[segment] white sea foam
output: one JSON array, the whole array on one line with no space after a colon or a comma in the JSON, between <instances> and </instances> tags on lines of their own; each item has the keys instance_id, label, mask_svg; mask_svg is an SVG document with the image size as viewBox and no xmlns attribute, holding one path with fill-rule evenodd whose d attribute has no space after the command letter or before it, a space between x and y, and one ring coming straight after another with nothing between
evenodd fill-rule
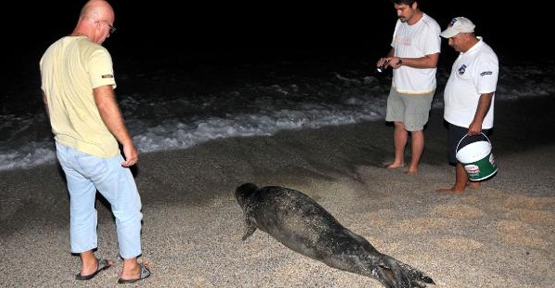
<instances>
[{"instance_id":1,"label":"white sea foam","mask_svg":"<svg viewBox=\"0 0 555 288\"><path fill-rule=\"evenodd\" d=\"M349 69L335 70L323 65L319 68L317 63L311 63L314 74L308 72L293 74L286 71L295 71L295 66L286 62L288 70L272 65L236 67L227 75L216 74L201 85L195 82L191 73L180 70L160 69L149 75L126 72L117 75L118 86L116 93L127 124L139 151L146 152L174 149L184 149L217 138L262 135L271 135L281 130L317 128L330 125L341 125L369 121L384 121L386 100L390 85L390 78L387 74L376 74L373 69L364 69L362 65ZM9 112L4 108L0 118L0 170L26 168L55 161L54 143L46 117L42 109L35 104L30 111ZM555 69L553 63L536 64L524 63L518 66L501 66L496 102L555 94ZM442 108L443 86L448 76L448 69L438 69L438 87L433 106ZM37 95L15 95L21 99L32 99L40 104ZM253 77L251 70L258 71ZM215 72L219 67L211 67Z\"/></svg>"}]
</instances>

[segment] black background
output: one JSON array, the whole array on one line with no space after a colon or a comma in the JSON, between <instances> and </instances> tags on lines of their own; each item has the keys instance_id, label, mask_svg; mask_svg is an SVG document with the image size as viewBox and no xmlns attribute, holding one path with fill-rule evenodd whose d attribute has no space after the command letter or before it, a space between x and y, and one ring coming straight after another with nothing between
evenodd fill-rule
<instances>
[{"instance_id":1,"label":"black background","mask_svg":"<svg viewBox=\"0 0 555 288\"><path fill-rule=\"evenodd\" d=\"M103 44L112 52L116 66L121 61L175 57L181 59L211 58L215 61L247 61L249 57L262 61L271 61L288 57L335 57L339 55L365 58L372 62L387 53L397 15L390 0L369 1L315 2L302 2L266 1L253 3L217 2L205 2L201 3L163 0L146 2L115 0L111 2L116 14L115 26L118 30ZM549 15L535 3L520 3L516 6L502 2L490 3L486 1L438 1L424 0L419 3L422 10L437 20L443 30L451 18L458 16L469 17L477 26L476 33L495 49L502 61L517 61L550 58L549 44L550 35L540 35L544 31L549 31L552 24L547 23ZM27 75L38 71L38 62L42 53L52 42L72 31L85 0L73 1L52 0L33 3L18 2L4 13L6 17L2 19L4 46L4 72L8 75ZM443 39L442 59L449 59L456 55Z\"/></svg>"}]
</instances>

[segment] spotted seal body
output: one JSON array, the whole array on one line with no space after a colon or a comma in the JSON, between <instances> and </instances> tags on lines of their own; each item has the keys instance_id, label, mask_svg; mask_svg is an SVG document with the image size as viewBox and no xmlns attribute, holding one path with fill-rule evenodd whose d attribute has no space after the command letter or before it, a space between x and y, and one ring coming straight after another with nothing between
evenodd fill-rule
<instances>
[{"instance_id":1,"label":"spotted seal body","mask_svg":"<svg viewBox=\"0 0 555 288\"><path fill-rule=\"evenodd\" d=\"M342 225L328 212L310 197L299 191L278 186L269 186L261 188L251 183L245 183L237 188L235 192L236 199L243 210L246 223L246 231L241 240L245 240L255 232L257 228L267 233L287 247L297 252L326 264L331 267L374 278L389 288L399 288L426 287L426 283L435 284L431 278L414 268L378 251L363 237L354 233Z\"/></svg>"}]
</instances>

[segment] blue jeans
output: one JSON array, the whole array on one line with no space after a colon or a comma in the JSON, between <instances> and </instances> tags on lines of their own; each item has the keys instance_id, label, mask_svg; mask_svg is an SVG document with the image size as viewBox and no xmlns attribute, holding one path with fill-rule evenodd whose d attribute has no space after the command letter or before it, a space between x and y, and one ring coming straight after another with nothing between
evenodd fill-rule
<instances>
[{"instance_id":1,"label":"blue jeans","mask_svg":"<svg viewBox=\"0 0 555 288\"><path fill-rule=\"evenodd\" d=\"M97 212L95 205L97 190L109 202L116 221L117 233L120 255L124 259L130 259L141 255L141 222L143 216L141 210L141 200L131 170L120 165L124 158L120 155L110 158L101 158L80 152L62 144L56 142L57 156L58 160L65 173L70 197L70 244L72 253L80 253L97 248Z\"/></svg>"}]
</instances>

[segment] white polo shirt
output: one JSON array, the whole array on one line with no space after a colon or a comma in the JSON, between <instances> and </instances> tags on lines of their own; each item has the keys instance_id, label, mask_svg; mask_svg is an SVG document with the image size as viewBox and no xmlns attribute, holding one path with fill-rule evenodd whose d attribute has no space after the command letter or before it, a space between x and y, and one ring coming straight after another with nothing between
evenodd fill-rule
<instances>
[{"instance_id":1,"label":"white polo shirt","mask_svg":"<svg viewBox=\"0 0 555 288\"><path fill-rule=\"evenodd\" d=\"M446 85L444 93L444 119L448 122L454 125L468 128L474 117L476 112L481 94L495 92L498 80L499 68L498 58L496 54L490 46L483 42L482 37L477 37L480 41L467 51L459 54L452 67L451 73ZM491 105L482 125L482 129L491 129L493 126L494 114L494 94Z\"/></svg>"}]
</instances>

